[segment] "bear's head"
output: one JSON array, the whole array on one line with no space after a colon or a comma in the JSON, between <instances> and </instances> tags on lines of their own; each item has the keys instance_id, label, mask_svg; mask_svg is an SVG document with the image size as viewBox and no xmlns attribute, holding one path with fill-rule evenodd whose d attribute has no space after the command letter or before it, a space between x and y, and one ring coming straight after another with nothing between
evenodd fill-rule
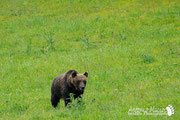
<instances>
[{"instance_id":1,"label":"bear's head","mask_svg":"<svg viewBox=\"0 0 180 120\"><path fill-rule=\"evenodd\" d=\"M78 74L77 72L73 72L72 75L72 83L76 90L81 92L82 93L83 93L86 86L86 84L88 76L88 72L86 72L83 74Z\"/></svg>"}]
</instances>

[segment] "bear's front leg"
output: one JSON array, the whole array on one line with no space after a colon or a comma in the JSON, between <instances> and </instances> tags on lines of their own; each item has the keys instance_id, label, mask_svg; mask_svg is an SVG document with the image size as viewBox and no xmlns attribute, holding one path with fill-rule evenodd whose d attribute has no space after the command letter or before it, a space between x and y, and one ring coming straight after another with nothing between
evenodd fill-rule
<instances>
[{"instance_id":1,"label":"bear's front leg","mask_svg":"<svg viewBox=\"0 0 180 120\"><path fill-rule=\"evenodd\" d=\"M64 98L65 106L67 106L71 101L70 96L68 96Z\"/></svg>"},{"instance_id":2,"label":"bear's front leg","mask_svg":"<svg viewBox=\"0 0 180 120\"><path fill-rule=\"evenodd\" d=\"M74 99L77 99L77 103L80 105L82 101L82 99L81 95L76 95L75 94Z\"/></svg>"}]
</instances>

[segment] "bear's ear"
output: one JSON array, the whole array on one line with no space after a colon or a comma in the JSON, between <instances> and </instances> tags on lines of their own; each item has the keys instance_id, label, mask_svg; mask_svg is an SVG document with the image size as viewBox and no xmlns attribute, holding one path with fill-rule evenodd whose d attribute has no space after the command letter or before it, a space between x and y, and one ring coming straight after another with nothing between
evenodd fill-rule
<instances>
[{"instance_id":1,"label":"bear's ear","mask_svg":"<svg viewBox=\"0 0 180 120\"><path fill-rule=\"evenodd\" d=\"M73 78L77 76L77 73L75 72L73 72L72 75Z\"/></svg>"},{"instance_id":2,"label":"bear's ear","mask_svg":"<svg viewBox=\"0 0 180 120\"><path fill-rule=\"evenodd\" d=\"M87 78L88 76L88 72L85 72L84 74Z\"/></svg>"}]
</instances>

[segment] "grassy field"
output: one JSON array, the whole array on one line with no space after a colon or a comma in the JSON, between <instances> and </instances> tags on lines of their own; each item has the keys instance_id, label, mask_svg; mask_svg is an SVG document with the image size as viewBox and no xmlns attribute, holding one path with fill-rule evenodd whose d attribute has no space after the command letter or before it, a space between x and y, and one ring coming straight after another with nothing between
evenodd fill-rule
<instances>
[{"instance_id":1,"label":"grassy field","mask_svg":"<svg viewBox=\"0 0 180 120\"><path fill-rule=\"evenodd\" d=\"M179 75L180 65L180 0L38 0L0 0L0 97L0 119L70 119L90 119L95 120L114 119L169 119L176 120L180 119L180 86L180 79ZM78 106L74 100L71 109L64 107L64 103L62 100L57 109L53 109L50 102L50 87L53 80L56 76L69 70L74 69L81 73L88 71L89 77L86 90L83 96L84 105ZM163 115L127 115L130 108L140 108L144 109L153 107L161 109L165 108L171 103L175 108L175 114L171 116Z\"/></svg>"}]
</instances>

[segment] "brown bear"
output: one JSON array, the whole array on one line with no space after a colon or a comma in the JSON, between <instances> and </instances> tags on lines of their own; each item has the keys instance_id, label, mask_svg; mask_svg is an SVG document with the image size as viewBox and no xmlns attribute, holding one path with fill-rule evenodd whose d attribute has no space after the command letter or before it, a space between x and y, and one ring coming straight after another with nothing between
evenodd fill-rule
<instances>
[{"instance_id":1,"label":"brown bear","mask_svg":"<svg viewBox=\"0 0 180 120\"><path fill-rule=\"evenodd\" d=\"M61 98L64 99L65 105L66 107L70 101L71 103L70 95L72 92L74 99L79 98L81 98L81 96L84 92L85 86L86 88L86 83L88 75L88 73L86 72L83 74L79 74L77 71L73 70L69 70L69 71L56 77L53 81L51 88L51 103L54 108L56 108L56 107L59 102Z\"/></svg>"}]
</instances>

